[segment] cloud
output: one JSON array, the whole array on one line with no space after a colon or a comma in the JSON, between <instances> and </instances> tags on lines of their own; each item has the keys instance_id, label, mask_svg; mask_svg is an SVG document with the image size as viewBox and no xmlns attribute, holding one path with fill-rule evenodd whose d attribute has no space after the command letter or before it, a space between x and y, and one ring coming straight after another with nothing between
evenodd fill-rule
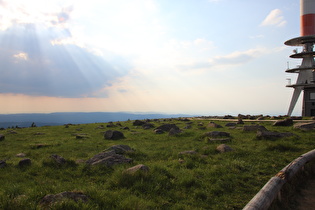
<instances>
[{"instance_id":1,"label":"cloud","mask_svg":"<svg viewBox=\"0 0 315 210\"><path fill-rule=\"evenodd\" d=\"M263 21L261 24L261 26L272 26L281 27L285 25L286 25L286 21L282 15L282 11L279 9L275 9L271 11Z\"/></svg>"},{"instance_id":2,"label":"cloud","mask_svg":"<svg viewBox=\"0 0 315 210\"><path fill-rule=\"evenodd\" d=\"M73 5L67 6L62 6L62 10L54 5L57 2L50 2L46 1L46 2L34 0L30 0L26 2L18 1L14 1L2 0L0 3L0 30L5 30L14 25L15 24L34 24L38 23L43 24L47 26L56 25L54 26L65 27L66 23L70 20L71 14L73 10Z\"/></svg>"},{"instance_id":3,"label":"cloud","mask_svg":"<svg viewBox=\"0 0 315 210\"><path fill-rule=\"evenodd\" d=\"M106 97L106 92L99 92L105 87L111 85L113 81L127 73L127 68L107 62L104 58L96 55L92 53L88 50L71 43L66 45L60 44L52 45L50 40L55 40L61 37L66 37L70 35L66 29L58 29L51 27L44 27L34 24L15 24L15 25L0 33L0 40L8 40L3 43L0 52L1 71L0 84L0 91L3 93L9 93L39 96L64 97L74 98L77 97Z\"/></svg>"},{"instance_id":4,"label":"cloud","mask_svg":"<svg viewBox=\"0 0 315 210\"><path fill-rule=\"evenodd\" d=\"M26 60L24 61L28 60L28 54L24 52L19 52L21 53L18 53L12 56L18 60Z\"/></svg>"},{"instance_id":5,"label":"cloud","mask_svg":"<svg viewBox=\"0 0 315 210\"><path fill-rule=\"evenodd\" d=\"M227 55L221 56L217 56L210 60L210 61L212 64L217 66L218 65L222 66L225 65L238 65L249 62L251 60L261 55L265 50L261 48L257 48L253 49L250 49L246 51L237 51Z\"/></svg>"},{"instance_id":6,"label":"cloud","mask_svg":"<svg viewBox=\"0 0 315 210\"><path fill-rule=\"evenodd\" d=\"M229 66L241 65L246 63L249 62L257 57L261 56L262 54L266 53L266 49L262 48L254 48L256 49L251 49L244 51L236 51L226 55L219 56L215 56L212 58L205 60L197 62L195 62L185 65L180 65L179 68L186 71L189 70L198 70L202 69L206 70L215 69L220 67Z\"/></svg>"}]
</instances>

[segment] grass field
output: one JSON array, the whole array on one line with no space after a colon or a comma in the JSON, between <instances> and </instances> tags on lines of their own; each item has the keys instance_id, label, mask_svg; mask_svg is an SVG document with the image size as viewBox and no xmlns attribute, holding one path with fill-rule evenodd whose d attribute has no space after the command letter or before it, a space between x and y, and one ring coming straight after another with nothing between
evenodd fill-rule
<instances>
[{"instance_id":1,"label":"grass field","mask_svg":"<svg viewBox=\"0 0 315 210\"><path fill-rule=\"evenodd\" d=\"M225 209L242 209L246 204L272 176L293 160L302 154L314 149L314 131L307 131L297 130L292 127L275 127L271 121L245 121L245 126L255 123L265 126L269 131L292 132L295 136L271 140L256 140L256 132L244 132L241 125L231 128L225 126L228 121L214 121L224 128L207 127L210 119L194 119L187 121L176 119L151 121L155 128L166 123L176 124L183 132L174 136L169 136L167 132L160 134L154 134L153 129L144 129L140 126L133 126L133 121L120 122L122 127L106 128L107 123L87 124L63 126L19 128L0 130L0 134L5 135L5 139L0 142L0 160L5 160L7 165L0 169L0 209L41 209L40 202L43 197L48 194L56 194L66 191L81 192L88 196L89 202L75 202L71 199L56 203L49 208L54 209ZM99 165L89 166L83 162L110 147L119 144L131 146L136 152L128 153L124 156L134 159L132 164L124 164L108 167ZM210 143L204 133L211 131L223 131L229 133L231 141L227 143L234 151L224 153L220 153L215 149L220 143ZM105 140L103 136L104 132L110 129L118 130L124 133L125 138L120 140ZM149 167L149 173L123 174L126 169L141 163ZM25 153L32 162L31 166L21 167L17 166L22 157L15 157L19 153ZM50 157L53 153L63 157L68 161L63 165L58 165ZM179 154L179 152L194 150L197 154ZM191 128L184 129L187 123L191 123ZM131 130L121 130L128 126ZM76 138L79 133L84 138ZM104 129L99 127L104 124Z\"/></svg>"}]
</instances>

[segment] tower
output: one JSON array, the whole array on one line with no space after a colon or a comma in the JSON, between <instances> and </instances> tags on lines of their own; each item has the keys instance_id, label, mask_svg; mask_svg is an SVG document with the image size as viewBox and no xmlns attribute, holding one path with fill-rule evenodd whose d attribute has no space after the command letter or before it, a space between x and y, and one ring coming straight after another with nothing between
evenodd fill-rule
<instances>
[{"instance_id":1,"label":"tower","mask_svg":"<svg viewBox=\"0 0 315 210\"><path fill-rule=\"evenodd\" d=\"M296 83L285 86L294 88L293 96L292 97L288 112L289 117L291 115L301 92L303 91L302 116L315 116L315 64L314 59L315 53L314 49L315 39L315 0L300 0L300 30L301 36L296 38L291 39L285 42L285 45L302 47L302 51L294 50L294 54L290 55L290 58L297 58L302 59L301 65L291 69L287 69L286 72L291 73L297 73L298 77Z\"/></svg>"}]
</instances>

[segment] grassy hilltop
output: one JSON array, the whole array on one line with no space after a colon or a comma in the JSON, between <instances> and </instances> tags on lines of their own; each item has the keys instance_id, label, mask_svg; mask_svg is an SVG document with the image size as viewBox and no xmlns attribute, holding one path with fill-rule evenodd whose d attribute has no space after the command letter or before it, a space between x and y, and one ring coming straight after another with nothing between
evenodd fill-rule
<instances>
[{"instance_id":1,"label":"grassy hilltop","mask_svg":"<svg viewBox=\"0 0 315 210\"><path fill-rule=\"evenodd\" d=\"M68 199L52 204L51 209L242 209L246 204L272 176L293 160L302 154L314 149L314 130L308 131L296 130L293 126L275 127L271 121L245 121L232 127L225 126L229 121L218 120L214 122L223 128L208 127L210 120L206 118L185 120L180 119L152 120L150 122L155 128L146 129L141 126L134 126L132 121L120 122L121 126L114 123L115 127L106 127L110 123L102 123L60 126L32 127L28 128L0 130L0 134L6 137L0 141L0 160L5 160L6 166L0 169L0 209L39 209L48 207L39 205L45 195L66 192L79 192L89 197L87 202ZM111 167L100 165L88 166L85 161L114 145L129 145L134 151L123 155L132 159L133 163L115 165ZM243 125L252 125L254 123L261 125L271 131L290 132L297 135L269 140L257 140L255 131L243 131ZM212 141L204 134L213 131L222 131L230 134L230 141L223 143L231 147L233 151L221 153L216 150L217 146L222 144L218 141ZM171 136L166 131L162 134L156 134L153 129L166 123L175 124L181 129L181 133ZM104 140L104 132L111 129L123 132L125 138L118 140ZM142 163L149 168L149 172L138 172L134 174L124 173L125 169ZM66 160L65 164L58 164L50 157L53 153L59 155ZM31 159L31 165L21 167L18 162L25 158ZM24 153L26 157L16 157L20 153ZM179 154L185 151L195 151L187 154ZM186 129L187 123L192 126ZM122 130L126 126L130 130Z\"/></svg>"}]
</instances>

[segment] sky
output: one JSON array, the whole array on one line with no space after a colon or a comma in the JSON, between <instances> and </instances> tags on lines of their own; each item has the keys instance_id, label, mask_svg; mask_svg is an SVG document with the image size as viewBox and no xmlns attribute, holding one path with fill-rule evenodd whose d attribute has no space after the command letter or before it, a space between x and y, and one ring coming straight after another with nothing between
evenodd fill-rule
<instances>
[{"instance_id":1,"label":"sky","mask_svg":"<svg viewBox=\"0 0 315 210\"><path fill-rule=\"evenodd\" d=\"M299 0L267 0L263 1L241 0L78 0L53 0L49 1L35 0L0 0L0 114L19 113L84 112L153 112L175 114L214 115L260 114L269 115L283 115L287 113L293 90L286 87L290 78L294 83L297 75L285 73L286 69L300 64L300 60L288 58L294 48L283 45L286 40L300 36L299 15ZM294 110L293 115L301 115L301 99Z\"/></svg>"}]
</instances>

